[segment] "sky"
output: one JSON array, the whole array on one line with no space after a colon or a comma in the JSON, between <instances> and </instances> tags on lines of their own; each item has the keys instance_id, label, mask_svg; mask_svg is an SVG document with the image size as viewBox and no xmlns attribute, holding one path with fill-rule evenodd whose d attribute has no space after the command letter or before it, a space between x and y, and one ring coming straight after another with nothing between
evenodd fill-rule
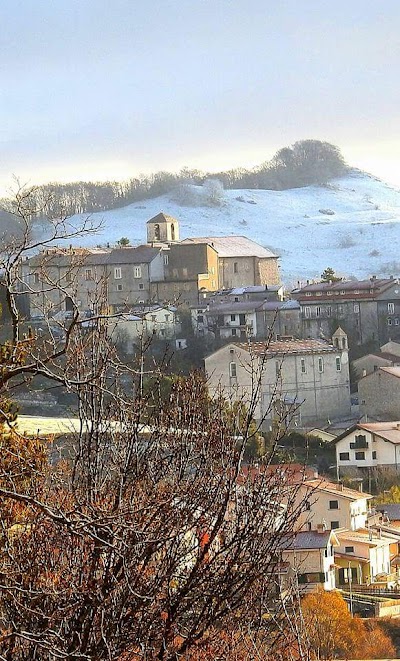
<instances>
[{"instance_id":1,"label":"sky","mask_svg":"<svg viewBox=\"0 0 400 661\"><path fill-rule=\"evenodd\" d=\"M0 0L0 193L13 187L13 176L28 184L56 181L122 179L159 170L176 171L185 166L213 171L235 167L252 167L270 159L279 148L310 137L337 144L349 164L364 169L392 184L400 187L400 87L398 80L400 65L400 1L392 0L192 0Z\"/></svg>"}]
</instances>

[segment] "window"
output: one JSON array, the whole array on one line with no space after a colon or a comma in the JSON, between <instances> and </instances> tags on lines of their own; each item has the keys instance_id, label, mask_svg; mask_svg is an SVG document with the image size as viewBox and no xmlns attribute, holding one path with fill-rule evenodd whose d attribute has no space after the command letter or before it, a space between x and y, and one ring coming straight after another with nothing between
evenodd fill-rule
<instances>
[{"instance_id":1,"label":"window","mask_svg":"<svg viewBox=\"0 0 400 661\"><path fill-rule=\"evenodd\" d=\"M396 317L394 321L396 326L400 325L399 324L399 318Z\"/></svg>"},{"instance_id":2,"label":"window","mask_svg":"<svg viewBox=\"0 0 400 661\"><path fill-rule=\"evenodd\" d=\"M387 305L387 308L388 314L394 314L394 304L393 302L389 302Z\"/></svg>"},{"instance_id":3,"label":"window","mask_svg":"<svg viewBox=\"0 0 400 661\"><path fill-rule=\"evenodd\" d=\"M306 373L306 362L304 358L301 358L301 371L302 373Z\"/></svg>"},{"instance_id":4,"label":"window","mask_svg":"<svg viewBox=\"0 0 400 661\"><path fill-rule=\"evenodd\" d=\"M320 317L321 315L322 310L321 306L317 306L316 309L316 317Z\"/></svg>"},{"instance_id":5,"label":"window","mask_svg":"<svg viewBox=\"0 0 400 661\"><path fill-rule=\"evenodd\" d=\"M138 290L142 290L144 289L144 285L143 283L139 283L138 288L140 289Z\"/></svg>"},{"instance_id":6,"label":"window","mask_svg":"<svg viewBox=\"0 0 400 661\"><path fill-rule=\"evenodd\" d=\"M167 266L169 262L169 255L164 253L163 257L164 265L166 265Z\"/></svg>"},{"instance_id":7,"label":"window","mask_svg":"<svg viewBox=\"0 0 400 661\"><path fill-rule=\"evenodd\" d=\"M311 503L308 501L306 501L305 506L307 511L310 511L311 509Z\"/></svg>"},{"instance_id":8,"label":"window","mask_svg":"<svg viewBox=\"0 0 400 661\"><path fill-rule=\"evenodd\" d=\"M339 521L331 521L330 524L330 526L332 530L340 528L339 527Z\"/></svg>"},{"instance_id":9,"label":"window","mask_svg":"<svg viewBox=\"0 0 400 661\"><path fill-rule=\"evenodd\" d=\"M335 509L339 509L339 504L338 500L330 500L329 503L329 509L331 510Z\"/></svg>"},{"instance_id":10,"label":"window","mask_svg":"<svg viewBox=\"0 0 400 661\"><path fill-rule=\"evenodd\" d=\"M331 317L332 315L332 310L331 306L327 306L326 311L327 317Z\"/></svg>"},{"instance_id":11,"label":"window","mask_svg":"<svg viewBox=\"0 0 400 661\"><path fill-rule=\"evenodd\" d=\"M156 315L151 315L151 320L152 322L156 322Z\"/></svg>"},{"instance_id":12,"label":"window","mask_svg":"<svg viewBox=\"0 0 400 661\"><path fill-rule=\"evenodd\" d=\"M372 451L372 459L375 460L377 459L377 453L376 451Z\"/></svg>"},{"instance_id":13,"label":"window","mask_svg":"<svg viewBox=\"0 0 400 661\"><path fill-rule=\"evenodd\" d=\"M231 378L236 378L237 376L237 366L235 362L230 362L229 367L229 374Z\"/></svg>"},{"instance_id":14,"label":"window","mask_svg":"<svg viewBox=\"0 0 400 661\"><path fill-rule=\"evenodd\" d=\"M308 573L298 574L298 583L300 584L319 583L323 583L325 580L325 573L323 572L312 572Z\"/></svg>"},{"instance_id":15,"label":"window","mask_svg":"<svg viewBox=\"0 0 400 661\"><path fill-rule=\"evenodd\" d=\"M231 330L231 334L232 336L236 336L237 334L237 328L236 330L235 328Z\"/></svg>"},{"instance_id":16,"label":"window","mask_svg":"<svg viewBox=\"0 0 400 661\"><path fill-rule=\"evenodd\" d=\"M318 370L321 374L324 370L324 367L323 358L319 357L318 360Z\"/></svg>"},{"instance_id":17,"label":"window","mask_svg":"<svg viewBox=\"0 0 400 661\"><path fill-rule=\"evenodd\" d=\"M122 271L121 267L116 267L114 270L114 278L117 279L121 279L122 277Z\"/></svg>"},{"instance_id":18,"label":"window","mask_svg":"<svg viewBox=\"0 0 400 661\"><path fill-rule=\"evenodd\" d=\"M34 273L34 284L38 284L39 282L39 275L38 273Z\"/></svg>"},{"instance_id":19,"label":"window","mask_svg":"<svg viewBox=\"0 0 400 661\"><path fill-rule=\"evenodd\" d=\"M332 295L332 291L328 290L330 291L327 291L327 295L330 296Z\"/></svg>"},{"instance_id":20,"label":"window","mask_svg":"<svg viewBox=\"0 0 400 661\"><path fill-rule=\"evenodd\" d=\"M122 291L123 289L123 285L121 284L117 284L117 291Z\"/></svg>"},{"instance_id":21,"label":"window","mask_svg":"<svg viewBox=\"0 0 400 661\"><path fill-rule=\"evenodd\" d=\"M168 322L169 322L170 318L170 314L165 314L165 321Z\"/></svg>"},{"instance_id":22,"label":"window","mask_svg":"<svg viewBox=\"0 0 400 661\"><path fill-rule=\"evenodd\" d=\"M354 546L345 546L345 553L354 553Z\"/></svg>"},{"instance_id":23,"label":"window","mask_svg":"<svg viewBox=\"0 0 400 661\"><path fill-rule=\"evenodd\" d=\"M141 278L142 276L142 271L141 266L135 266L134 269L134 278Z\"/></svg>"},{"instance_id":24,"label":"window","mask_svg":"<svg viewBox=\"0 0 400 661\"><path fill-rule=\"evenodd\" d=\"M365 460L365 452L361 451L357 451L356 453L355 451L355 459L358 460Z\"/></svg>"},{"instance_id":25,"label":"window","mask_svg":"<svg viewBox=\"0 0 400 661\"><path fill-rule=\"evenodd\" d=\"M305 306L304 310L304 314L305 318L310 318L311 316L311 307L307 306Z\"/></svg>"},{"instance_id":26,"label":"window","mask_svg":"<svg viewBox=\"0 0 400 661\"><path fill-rule=\"evenodd\" d=\"M306 292L306 297L311 297L312 293L311 295L311 292Z\"/></svg>"},{"instance_id":27,"label":"window","mask_svg":"<svg viewBox=\"0 0 400 661\"><path fill-rule=\"evenodd\" d=\"M343 314L344 310L343 305L338 305L337 310L338 316L343 316Z\"/></svg>"},{"instance_id":28,"label":"window","mask_svg":"<svg viewBox=\"0 0 400 661\"><path fill-rule=\"evenodd\" d=\"M239 297L237 296L235 296L234 299L235 302L239 302Z\"/></svg>"},{"instance_id":29,"label":"window","mask_svg":"<svg viewBox=\"0 0 400 661\"><path fill-rule=\"evenodd\" d=\"M335 361L336 365L336 369L337 371L341 371L341 359L338 355L338 357L336 357Z\"/></svg>"},{"instance_id":30,"label":"window","mask_svg":"<svg viewBox=\"0 0 400 661\"><path fill-rule=\"evenodd\" d=\"M343 452L339 453L339 459L342 461L349 461L350 459L350 457L349 452Z\"/></svg>"},{"instance_id":31,"label":"window","mask_svg":"<svg viewBox=\"0 0 400 661\"><path fill-rule=\"evenodd\" d=\"M86 271L85 272L84 276L86 281L88 281L92 279L92 270L88 268L84 270Z\"/></svg>"},{"instance_id":32,"label":"window","mask_svg":"<svg viewBox=\"0 0 400 661\"><path fill-rule=\"evenodd\" d=\"M236 321L236 316L235 314L231 314L230 316L230 320L233 322Z\"/></svg>"},{"instance_id":33,"label":"window","mask_svg":"<svg viewBox=\"0 0 400 661\"><path fill-rule=\"evenodd\" d=\"M390 326L392 325L392 320L393 319L389 318L387 320L387 325Z\"/></svg>"},{"instance_id":34,"label":"window","mask_svg":"<svg viewBox=\"0 0 400 661\"><path fill-rule=\"evenodd\" d=\"M203 324L204 322L204 316L202 315L198 315L197 318L197 323Z\"/></svg>"},{"instance_id":35,"label":"window","mask_svg":"<svg viewBox=\"0 0 400 661\"><path fill-rule=\"evenodd\" d=\"M353 310L355 314L358 314L360 309L359 305L358 303L354 303Z\"/></svg>"},{"instance_id":36,"label":"window","mask_svg":"<svg viewBox=\"0 0 400 661\"><path fill-rule=\"evenodd\" d=\"M238 272L238 263L236 262L234 262L233 267L233 271L236 275Z\"/></svg>"}]
</instances>

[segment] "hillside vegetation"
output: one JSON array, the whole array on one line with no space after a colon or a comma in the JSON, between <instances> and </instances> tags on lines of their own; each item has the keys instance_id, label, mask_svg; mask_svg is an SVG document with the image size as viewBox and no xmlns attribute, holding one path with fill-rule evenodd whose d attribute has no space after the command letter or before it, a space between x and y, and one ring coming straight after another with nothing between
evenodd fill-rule
<instances>
[{"instance_id":1,"label":"hillside vegetation","mask_svg":"<svg viewBox=\"0 0 400 661\"><path fill-rule=\"evenodd\" d=\"M182 194L181 187L189 184L202 185L211 179L210 190L214 188L212 181L218 180L220 188L235 189L253 189L284 190L290 188L325 183L346 172L346 165L338 147L318 140L305 140L296 142L293 146L280 149L271 160L251 170L239 168L217 173L203 172L194 169L184 168L177 174L163 171L148 175L140 175L123 182L112 181L98 182L74 182L62 184L56 182L36 187L34 191L35 208L42 209L42 217L50 217L69 216L81 213L89 213L117 208L139 201L153 198L178 190L178 194ZM210 201L219 199L211 191Z\"/></svg>"}]
</instances>

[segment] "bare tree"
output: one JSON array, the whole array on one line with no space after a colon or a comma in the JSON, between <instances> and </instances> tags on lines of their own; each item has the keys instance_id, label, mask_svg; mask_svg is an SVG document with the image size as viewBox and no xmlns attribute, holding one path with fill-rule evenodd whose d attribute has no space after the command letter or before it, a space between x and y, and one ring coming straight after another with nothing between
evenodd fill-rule
<instances>
[{"instance_id":1,"label":"bare tree","mask_svg":"<svg viewBox=\"0 0 400 661\"><path fill-rule=\"evenodd\" d=\"M243 466L244 449L254 431L253 417L258 391L242 416L233 416L224 399L210 400L204 378L198 374L176 381L163 407L157 406L165 364L153 365L151 387L144 388L143 354L131 366L121 364L107 332L107 318L99 313L85 326L76 301L61 344L51 338L43 342L33 333L23 334L17 299L26 289L19 276L19 261L28 250L43 246L31 242L24 203L17 208L26 227L23 241L3 252L4 284L12 321L10 338L1 357L0 395L8 396L12 389L38 374L62 385L75 395L80 427L63 449L62 460L54 465L20 456L14 445L5 450L15 458L11 464L0 460L0 495L6 507L19 504L18 517L1 527L2 551L0 563L0 659L52 661L56 659L114 661L190 658L203 649L212 649L228 631L249 651L249 658L274 658L281 640L294 629L283 626L283 620L292 618L295 606L289 586L283 589L282 542L290 536L304 503L298 503L298 487L287 480L286 472L272 469L274 446L261 466ZM65 222L54 223L54 239L69 238L71 234ZM3 437L13 422L3 406ZM30 459L32 468L27 480L17 477ZM63 287L49 279L49 287ZM281 422L276 440L285 428Z\"/></svg>"}]
</instances>

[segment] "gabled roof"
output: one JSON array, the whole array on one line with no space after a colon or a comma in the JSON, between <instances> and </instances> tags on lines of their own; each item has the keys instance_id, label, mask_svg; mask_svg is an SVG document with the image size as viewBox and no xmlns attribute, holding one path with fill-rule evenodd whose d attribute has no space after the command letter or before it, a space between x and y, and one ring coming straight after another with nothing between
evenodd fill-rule
<instances>
[{"instance_id":1,"label":"gabled roof","mask_svg":"<svg viewBox=\"0 0 400 661\"><path fill-rule=\"evenodd\" d=\"M273 285L267 284L269 285L253 285L233 288L227 291L228 295L241 295L249 293L277 292L282 289L282 285Z\"/></svg>"},{"instance_id":2,"label":"gabled roof","mask_svg":"<svg viewBox=\"0 0 400 661\"><path fill-rule=\"evenodd\" d=\"M309 339L305 340L291 339L279 340L268 342L257 341L255 342L234 342L227 344L206 356L206 360L217 353L235 350L244 351L251 355L257 356L261 358L264 356L269 357L293 355L314 354L340 352L336 347L322 340L313 340Z\"/></svg>"},{"instance_id":3,"label":"gabled roof","mask_svg":"<svg viewBox=\"0 0 400 661\"><path fill-rule=\"evenodd\" d=\"M400 521L400 503L388 503L386 504L375 505L375 509L380 512L385 512L389 518L390 521Z\"/></svg>"},{"instance_id":4,"label":"gabled roof","mask_svg":"<svg viewBox=\"0 0 400 661\"><path fill-rule=\"evenodd\" d=\"M160 212L155 216L148 220L146 224L155 223L174 222L178 222L175 218L162 212Z\"/></svg>"},{"instance_id":5,"label":"gabled roof","mask_svg":"<svg viewBox=\"0 0 400 661\"><path fill-rule=\"evenodd\" d=\"M335 444L350 434L357 430L369 432L393 444L400 444L400 421L383 421L385 422L364 423L360 422L354 425L338 436L331 442Z\"/></svg>"},{"instance_id":6,"label":"gabled roof","mask_svg":"<svg viewBox=\"0 0 400 661\"><path fill-rule=\"evenodd\" d=\"M283 540L281 549L289 551L292 550L317 550L326 548L329 542L336 546L338 545L338 540L335 533L331 530L327 530L322 532L314 531L305 531L299 532L289 537L285 540Z\"/></svg>"},{"instance_id":7,"label":"gabled roof","mask_svg":"<svg viewBox=\"0 0 400 661\"><path fill-rule=\"evenodd\" d=\"M332 303L343 301L361 301L365 300L369 301L379 299L382 294L398 282L394 278L378 279L374 277L368 280L350 281L343 281L331 283L327 282L314 283L301 287L297 288L292 291L292 297L301 301L303 305L311 304L316 304L323 301L332 301Z\"/></svg>"},{"instance_id":8,"label":"gabled roof","mask_svg":"<svg viewBox=\"0 0 400 661\"><path fill-rule=\"evenodd\" d=\"M373 496L367 493L361 492L347 487L342 484L331 482L322 478L317 478L304 481L304 485L315 491L322 491L331 495L342 497L352 501L364 499L371 499Z\"/></svg>"},{"instance_id":9,"label":"gabled roof","mask_svg":"<svg viewBox=\"0 0 400 661\"><path fill-rule=\"evenodd\" d=\"M256 355L260 356L267 355L281 355L310 353L333 352L338 352L337 348L323 340L303 339L289 339L287 340L278 340L267 343L263 342L239 343L231 343L235 346L247 351L251 351Z\"/></svg>"},{"instance_id":10,"label":"gabled roof","mask_svg":"<svg viewBox=\"0 0 400 661\"><path fill-rule=\"evenodd\" d=\"M350 542L365 544L371 547L382 546L386 546L390 543L390 539L386 537L379 537L376 531L369 530L365 529L360 529L355 531L349 530L343 530L337 531L337 537L340 543L351 541Z\"/></svg>"},{"instance_id":11,"label":"gabled roof","mask_svg":"<svg viewBox=\"0 0 400 661\"><path fill-rule=\"evenodd\" d=\"M353 365L357 365L363 362L367 359L377 358L395 363L400 363L400 356L386 352L381 352L372 352L352 361Z\"/></svg>"},{"instance_id":12,"label":"gabled roof","mask_svg":"<svg viewBox=\"0 0 400 661\"><path fill-rule=\"evenodd\" d=\"M217 252L219 257L224 258L237 257L277 258L278 256L269 249L261 246L247 237L241 236L224 236L220 237L200 237L188 238L182 241L181 244L196 243L205 243L211 245Z\"/></svg>"},{"instance_id":13,"label":"gabled roof","mask_svg":"<svg viewBox=\"0 0 400 661\"><path fill-rule=\"evenodd\" d=\"M117 264L134 264L149 263L160 253L160 248L156 248L146 245L142 245L135 247L116 248L111 251L108 258L108 262L110 265Z\"/></svg>"},{"instance_id":14,"label":"gabled roof","mask_svg":"<svg viewBox=\"0 0 400 661\"><path fill-rule=\"evenodd\" d=\"M400 367L399 367L393 366L395 367L380 367L378 371L382 371L398 378L400 377ZM370 376L372 375L367 375Z\"/></svg>"}]
</instances>

